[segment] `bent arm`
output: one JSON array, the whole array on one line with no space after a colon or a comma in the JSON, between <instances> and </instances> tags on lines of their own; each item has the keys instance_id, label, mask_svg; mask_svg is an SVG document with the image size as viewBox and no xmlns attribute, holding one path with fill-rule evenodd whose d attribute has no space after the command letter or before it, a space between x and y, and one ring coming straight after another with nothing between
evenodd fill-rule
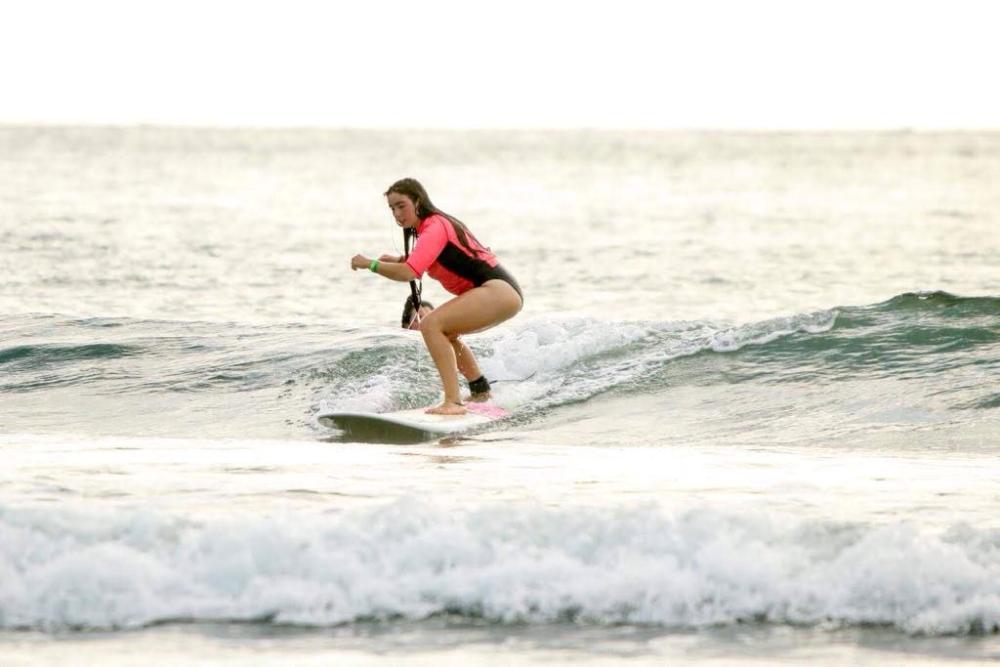
<instances>
[{"instance_id":1,"label":"bent arm","mask_svg":"<svg viewBox=\"0 0 1000 667\"><path fill-rule=\"evenodd\" d=\"M403 282L413 280L418 278L414 271L405 263L379 260L377 267L375 272L390 279ZM372 260L364 255L358 254L353 257L351 261L351 266L352 270L367 269L371 266Z\"/></svg>"},{"instance_id":2,"label":"bent arm","mask_svg":"<svg viewBox=\"0 0 1000 667\"><path fill-rule=\"evenodd\" d=\"M412 269L405 263L393 262L380 262L375 273L395 281L405 282L419 278Z\"/></svg>"}]
</instances>

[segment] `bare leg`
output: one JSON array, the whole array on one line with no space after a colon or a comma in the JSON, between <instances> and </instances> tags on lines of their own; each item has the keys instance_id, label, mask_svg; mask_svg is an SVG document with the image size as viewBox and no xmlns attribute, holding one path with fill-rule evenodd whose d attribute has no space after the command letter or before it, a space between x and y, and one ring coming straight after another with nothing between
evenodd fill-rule
<instances>
[{"instance_id":1,"label":"bare leg","mask_svg":"<svg viewBox=\"0 0 1000 667\"><path fill-rule=\"evenodd\" d=\"M451 342L456 355L457 365L460 374L470 381L476 380L483 376L482 372L471 349L459 338L455 337ZM472 393L467 400L475 402L484 402L490 400L490 391L479 393Z\"/></svg>"},{"instance_id":2,"label":"bare leg","mask_svg":"<svg viewBox=\"0 0 1000 667\"><path fill-rule=\"evenodd\" d=\"M483 375L471 350L461 339L456 337L450 341L456 355L457 367L462 376L469 380L475 380Z\"/></svg>"},{"instance_id":3,"label":"bare leg","mask_svg":"<svg viewBox=\"0 0 1000 667\"><path fill-rule=\"evenodd\" d=\"M445 396L442 405L427 411L434 414L464 414L466 410L461 403L458 375L457 337L462 334L483 330L512 317L521 309L522 303L520 296L508 283L500 280L489 280L481 286L468 291L437 308L421 322L421 333L441 378ZM475 364L474 357L469 350L468 358Z\"/></svg>"}]
</instances>

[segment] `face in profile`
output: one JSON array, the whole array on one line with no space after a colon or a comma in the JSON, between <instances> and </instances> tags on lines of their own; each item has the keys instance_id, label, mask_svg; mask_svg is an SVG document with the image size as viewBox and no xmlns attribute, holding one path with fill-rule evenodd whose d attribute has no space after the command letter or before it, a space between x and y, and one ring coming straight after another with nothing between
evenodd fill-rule
<instances>
[{"instance_id":1,"label":"face in profile","mask_svg":"<svg viewBox=\"0 0 1000 667\"><path fill-rule=\"evenodd\" d=\"M416 203L411 199L408 196L394 192L390 192L387 196L387 202L398 225L404 228L417 228L421 222L416 209Z\"/></svg>"}]
</instances>

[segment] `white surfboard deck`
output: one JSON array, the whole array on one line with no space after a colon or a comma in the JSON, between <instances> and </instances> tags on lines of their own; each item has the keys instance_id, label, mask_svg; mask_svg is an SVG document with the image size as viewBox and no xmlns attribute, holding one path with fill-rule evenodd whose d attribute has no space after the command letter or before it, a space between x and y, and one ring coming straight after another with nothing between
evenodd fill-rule
<instances>
[{"instance_id":1,"label":"white surfboard deck","mask_svg":"<svg viewBox=\"0 0 1000 667\"><path fill-rule=\"evenodd\" d=\"M401 441L413 441L454 434L494 422L508 415L507 411L491 403L470 403L465 404L469 412L462 415L448 415L426 414L427 407L384 413L377 413L358 411L342 411L317 414L317 420L322 426L339 429L351 436L368 440Z\"/></svg>"}]
</instances>

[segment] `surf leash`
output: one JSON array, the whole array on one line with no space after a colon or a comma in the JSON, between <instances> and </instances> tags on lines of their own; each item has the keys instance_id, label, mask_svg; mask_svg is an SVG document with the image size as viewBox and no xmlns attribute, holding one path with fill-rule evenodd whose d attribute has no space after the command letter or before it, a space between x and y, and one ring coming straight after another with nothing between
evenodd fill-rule
<instances>
[{"instance_id":1,"label":"surf leash","mask_svg":"<svg viewBox=\"0 0 1000 667\"><path fill-rule=\"evenodd\" d=\"M508 382L522 382L532 378L539 372L535 371L527 376L521 378L517 378L491 379L487 380L491 385L494 384Z\"/></svg>"},{"instance_id":2,"label":"surf leash","mask_svg":"<svg viewBox=\"0 0 1000 667\"><path fill-rule=\"evenodd\" d=\"M422 285L422 281L415 279L409 281L412 301L414 308L414 312L419 313L421 303ZM408 259L415 232L412 228L404 228L403 232L404 236L404 262Z\"/></svg>"}]
</instances>

